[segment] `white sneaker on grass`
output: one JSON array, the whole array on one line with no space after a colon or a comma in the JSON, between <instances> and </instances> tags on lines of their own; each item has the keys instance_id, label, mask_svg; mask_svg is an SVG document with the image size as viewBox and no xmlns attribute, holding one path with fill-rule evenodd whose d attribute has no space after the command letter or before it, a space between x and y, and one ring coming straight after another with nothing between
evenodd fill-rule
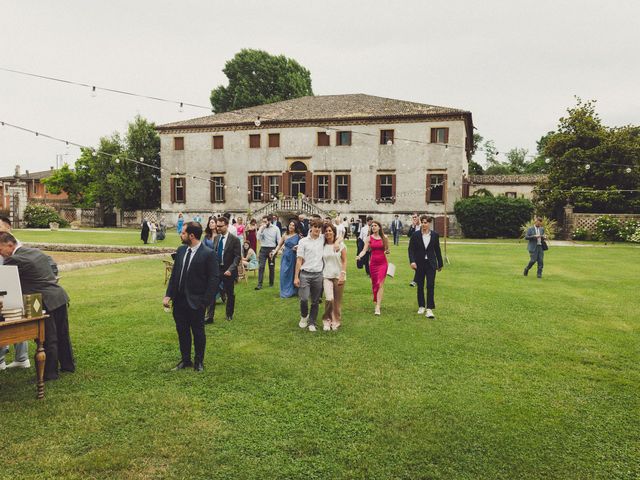
<instances>
[{"instance_id":1,"label":"white sneaker on grass","mask_svg":"<svg viewBox=\"0 0 640 480\"><path fill-rule=\"evenodd\" d=\"M432 310L431 309L427 309L426 312L426 317L429 318L435 318L435 316Z\"/></svg>"},{"instance_id":2,"label":"white sneaker on grass","mask_svg":"<svg viewBox=\"0 0 640 480\"><path fill-rule=\"evenodd\" d=\"M416 312L421 315L425 314L425 308L423 307L419 307L418 311Z\"/></svg>"},{"instance_id":3,"label":"white sneaker on grass","mask_svg":"<svg viewBox=\"0 0 640 480\"><path fill-rule=\"evenodd\" d=\"M21 368L25 369L30 368L31 364L29 359L27 359L23 361L14 361L7 365L6 364L6 368L10 369L11 368Z\"/></svg>"},{"instance_id":4,"label":"white sneaker on grass","mask_svg":"<svg viewBox=\"0 0 640 480\"><path fill-rule=\"evenodd\" d=\"M308 316L306 317L301 317L299 323L299 327L303 329L307 327L308 323Z\"/></svg>"},{"instance_id":5,"label":"white sneaker on grass","mask_svg":"<svg viewBox=\"0 0 640 480\"><path fill-rule=\"evenodd\" d=\"M316 328L315 325L309 325L308 328L309 331L312 332L316 332Z\"/></svg>"}]
</instances>

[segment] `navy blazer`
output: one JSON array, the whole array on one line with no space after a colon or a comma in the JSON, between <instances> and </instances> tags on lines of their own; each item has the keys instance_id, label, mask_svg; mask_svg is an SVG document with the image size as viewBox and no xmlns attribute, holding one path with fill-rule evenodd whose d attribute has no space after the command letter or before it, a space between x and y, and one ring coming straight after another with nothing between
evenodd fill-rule
<instances>
[{"instance_id":1,"label":"navy blazer","mask_svg":"<svg viewBox=\"0 0 640 480\"><path fill-rule=\"evenodd\" d=\"M410 238L408 253L410 263L416 263L419 269L425 257L425 249L421 230L416 230ZM439 241L439 235L436 231L431 231L431 239L428 247L426 251L427 258L429 262L434 269L443 268L443 261Z\"/></svg>"},{"instance_id":2,"label":"navy blazer","mask_svg":"<svg viewBox=\"0 0 640 480\"><path fill-rule=\"evenodd\" d=\"M212 303L217 291L220 280L220 275L218 262L214 251L203 244L201 244L190 262L189 269L183 274L187 277L182 281L186 282L184 290L186 299L191 309L196 309L205 308ZM167 287L166 296L175 301L178 294L180 276L188 247L183 245L178 248L170 279Z\"/></svg>"},{"instance_id":3,"label":"navy blazer","mask_svg":"<svg viewBox=\"0 0 640 480\"><path fill-rule=\"evenodd\" d=\"M241 257L241 246L239 238L229 232L227 236L227 241L225 245L223 245L222 268L220 275L227 271L231 271L232 278L237 278L238 271L238 267ZM213 250L217 257L217 251L219 242L223 235L218 234L213 241Z\"/></svg>"}]
</instances>

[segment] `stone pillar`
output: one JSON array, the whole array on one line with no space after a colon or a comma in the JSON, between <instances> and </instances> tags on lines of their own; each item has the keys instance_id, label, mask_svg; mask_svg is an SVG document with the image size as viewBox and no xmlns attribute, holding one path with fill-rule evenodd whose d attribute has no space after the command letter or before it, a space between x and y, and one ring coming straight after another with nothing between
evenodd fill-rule
<instances>
[{"instance_id":1,"label":"stone pillar","mask_svg":"<svg viewBox=\"0 0 640 480\"><path fill-rule=\"evenodd\" d=\"M18 180L15 184L8 187L7 192L9 196L9 201L10 219L14 228L21 228L25 226L24 217L24 212L27 205L28 198L27 189L27 183Z\"/></svg>"},{"instance_id":2,"label":"stone pillar","mask_svg":"<svg viewBox=\"0 0 640 480\"><path fill-rule=\"evenodd\" d=\"M571 240L573 231L574 231L573 216L574 206L569 203L564 207L564 217L563 228L566 239Z\"/></svg>"}]
</instances>

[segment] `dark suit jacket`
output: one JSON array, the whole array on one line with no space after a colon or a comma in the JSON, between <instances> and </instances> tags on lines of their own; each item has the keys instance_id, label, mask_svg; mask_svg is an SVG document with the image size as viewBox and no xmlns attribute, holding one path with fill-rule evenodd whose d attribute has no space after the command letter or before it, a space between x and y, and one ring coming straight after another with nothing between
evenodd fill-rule
<instances>
[{"instance_id":1,"label":"dark suit jacket","mask_svg":"<svg viewBox=\"0 0 640 480\"><path fill-rule=\"evenodd\" d=\"M402 222L398 220L398 225L396 229L396 220L393 220L391 223L390 229L392 233L395 233L397 231L401 232L402 230L403 226Z\"/></svg>"},{"instance_id":2,"label":"dark suit jacket","mask_svg":"<svg viewBox=\"0 0 640 480\"><path fill-rule=\"evenodd\" d=\"M18 268L21 286L23 294L41 293L43 298L43 303L48 311L52 311L68 303L69 299L68 295L62 287L58 285L56 277L53 272L49 257L39 250L34 248L21 247L16 250L12 256L5 259L4 265L16 265Z\"/></svg>"},{"instance_id":3,"label":"dark suit jacket","mask_svg":"<svg viewBox=\"0 0 640 480\"><path fill-rule=\"evenodd\" d=\"M410 263L415 263L420 266L425 257L425 249L421 230L418 230L411 236L408 250ZM426 251L427 258L429 262L434 269L442 268L443 262L439 241L439 235L436 231L431 231L431 239L428 247Z\"/></svg>"},{"instance_id":4,"label":"dark suit jacket","mask_svg":"<svg viewBox=\"0 0 640 480\"><path fill-rule=\"evenodd\" d=\"M193 309L205 308L211 304L216 294L220 279L219 265L213 250L202 244L197 251L191 260L189 268L183 275L187 276L182 280L185 282L185 296L189 306ZM174 264L170 280L167 287L166 296L170 297L174 302L178 294L180 277L188 246L182 245L177 250Z\"/></svg>"},{"instance_id":5,"label":"dark suit jacket","mask_svg":"<svg viewBox=\"0 0 640 480\"><path fill-rule=\"evenodd\" d=\"M238 264L241 258L241 244L239 238L230 233L227 236L226 244L223 245L223 259L222 268L219 275L223 275L227 270L231 271L232 277L237 278L237 270ZM218 244L222 236L219 235L214 238L213 250L217 257Z\"/></svg>"}]
</instances>

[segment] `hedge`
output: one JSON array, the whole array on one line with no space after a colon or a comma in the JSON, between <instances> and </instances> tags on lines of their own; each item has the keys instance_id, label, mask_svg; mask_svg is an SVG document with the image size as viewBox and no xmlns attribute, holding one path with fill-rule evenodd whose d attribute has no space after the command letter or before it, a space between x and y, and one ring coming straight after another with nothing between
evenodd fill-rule
<instances>
[{"instance_id":1,"label":"hedge","mask_svg":"<svg viewBox=\"0 0 640 480\"><path fill-rule=\"evenodd\" d=\"M61 218L53 208L49 206L41 204L29 204L25 209L25 220L28 228L49 228L49 223L58 223L60 227L64 227L68 226L68 222Z\"/></svg>"},{"instance_id":2,"label":"hedge","mask_svg":"<svg viewBox=\"0 0 640 480\"><path fill-rule=\"evenodd\" d=\"M521 198L508 198L504 196L490 197L484 196L462 199L456 202L454 208L457 219L466 238L493 238L497 237L516 238L520 237L520 227L531 219L534 211L534 207L531 201Z\"/></svg>"}]
</instances>

